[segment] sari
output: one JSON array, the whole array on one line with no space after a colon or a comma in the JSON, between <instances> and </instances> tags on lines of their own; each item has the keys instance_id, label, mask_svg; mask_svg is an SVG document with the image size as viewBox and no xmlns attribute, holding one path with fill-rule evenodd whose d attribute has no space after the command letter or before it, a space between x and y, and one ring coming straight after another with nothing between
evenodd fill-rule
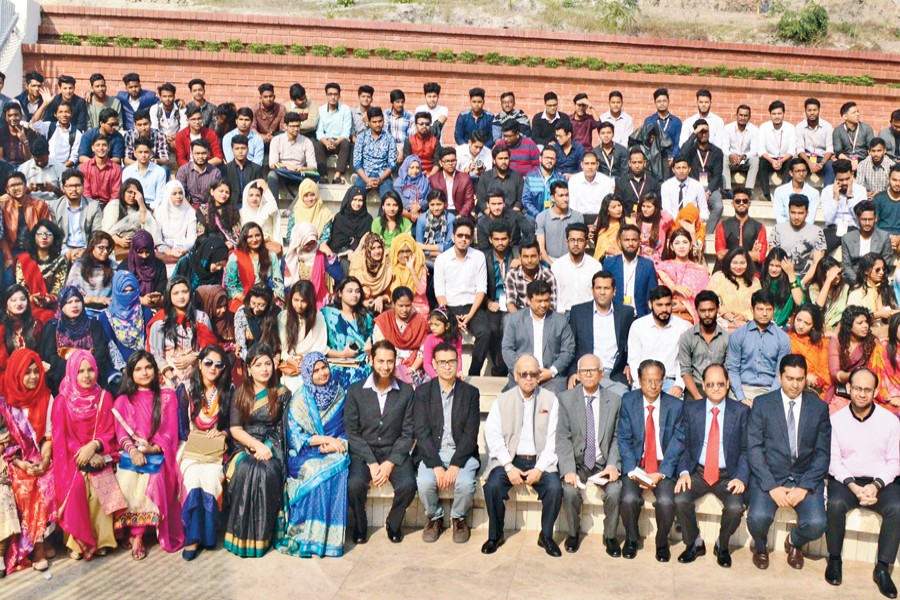
<instances>
[{"instance_id":1,"label":"sari","mask_svg":"<svg viewBox=\"0 0 900 600\"><path fill-rule=\"evenodd\" d=\"M394 181L394 189L400 196L402 200L402 211L409 212L414 205L418 205L421 210L427 210L427 203L425 199L431 188L427 175L423 171L422 162L420 158L413 154L405 158L397 173L397 177ZM420 168L420 174L415 178L409 176L408 171L410 167L414 162L418 163Z\"/></svg>"},{"instance_id":2,"label":"sari","mask_svg":"<svg viewBox=\"0 0 900 600\"><path fill-rule=\"evenodd\" d=\"M224 285L229 297L229 310L235 314L244 301L238 295L245 295L255 283L263 283L273 290L275 298L280 304L284 299L284 287L281 271L281 262L275 253L263 246L257 251L269 253L270 266L267 274L260 274L259 259L253 259L249 253L238 249L232 251L225 266Z\"/></svg>"},{"instance_id":3,"label":"sari","mask_svg":"<svg viewBox=\"0 0 900 600\"><path fill-rule=\"evenodd\" d=\"M389 262L389 249L386 244L378 234L370 232L364 236L355 252L351 255L349 275L359 280L365 299L375 298L379 296L389 296L391 280L391 274ZM378 261L372 257L372 247L380 242L385 250L382 259Z\"/></svg>"},{"instance_id":4,"label":"sari","mask_svg":"<svg viewBox=\"0 0 900 600\"><path fill-rule=\"evenodd\" d=\"M43 324L48 322L55 316L55 309L56 297L64 285L67 278L69 267L64 255L57 256L46 261L38 261L27 253L17 255L15 269L15 282L26 286L32 295L51 296L52 304L46 308L38 306L31 300L32 313L35 319Z\"/></svg>"},{"instance_id":5,"label":"sari","mask_svg":"<svg viewBox=\"0 0 900 600\"><path fill-rule=\"evenodd\" d=\"M659 222L656 242L654 244L651 239L652 228L652 224L648 222L644 222L637 224L640 231L640 246L639 255L654 261L654 267L662 261L662 255L665 248L668 233L672 228L673 219L667 212L663 211Z\"/></svg>"},{"instance_id":6,"label":"sari","mask_svg":"<svg viewBox=\"0 0 900 600\"><path fill-rule=\"evenodd\" d=\"M116 515L114 523L115 530L130 529L131 535L141 535L147 527L154 527L161 545L166 552L173 552L181 548L184 542L184 533L181 518L181 504L180 499L182 480L176 457L179 443L178 428L178 403L174 390L163 388L160 393L161 412L159 427L151 439L153 404L153 392L149 390L138 390L132 398L121 394L114 402L115 425L118 447L124 450L125 443L135 441L128 429L138 438L143 439L161 448L164 460L162 467L155 473L141 473L121 468L117 469L116 478L128 504L125 511Z\"/></svg>"},{"instance_id":7,"label":"sari","mask_svg":"<svg viewBox=\"0 0 900 600\"><path fill-rule=\"evenodd\" d=\"M4 577L7 572L7 560L10 565L9 570L12 571L18 561L17 559L19 552L16 546L17 538L22 532L16 502L9 475L9 465L4 457L0 455L0 540L3 544L4 553L0 558L3 562L1 571ZM12 440L5 422L0 414L0 445L7 445Z\"/></svg>"},{"instance_id":8,"label":"sari","mask_svg":"<svg viewBox=\"0 0 900 600\"><path fill-rule=\"evenodd\" d=\"M389 253L391 277L390 292L402 286L408 288L414 293L413 306L417 312L426 317L431 312L426 293L427 285L427 276L426 259L423 251L410 234L404 233L395 238ZM399 259L399 252L405 249L410 250L412 254L408 264L402 264Z\"/></svg>"},{"instance_id":9,"label":"sari","mask_svg":"<svg viewBox=\"0 0 900 600\"><path fill-rule=\"evenodd\" d=\"M281 350L281 360L283 361L293 358L302 360L308 354L312 352L328 352L328 332L324 317L320 314L316 315L315 323L312 329L308 331L306 322L301 319L298 324L297 341L294 347L289 347L287 335L287 319L291 316L287 308L280 312L277 319ZM294 394L300 386L303 379L300 374L292 376L282 373L281 383Z\"/></svg>"},{"instance_id":10,"label":"sari","mask_svg":"<svg viewBox=\"0 0 900 600\"><path fill-rule=\"evenodd\" d=\"M268 404L268 390L264 389L256 395L251 413L247 419L243 417L236 401L231 404L231 427L241 426L247 434L266 445L272 451L272 458L266 461L257 460L245 446L235 441L235 454L231 456L226 467L227 490L229 513L226 522L224 548L235 555L242 557L262 557L272 545L278 515L282 507L285 474L284 465L284 449L283 412L290 399L291 393L283 387L278 389L278 399L275 413L270 412Z\"/></svg>"},{"instance_id":11,"label":"sari","mask_svg":"<svg viewBox=\"0 0 900 600\"><path fill-rule=\"evenodd\" d=\"M346 390L354 383L364 380L370 375L371 371L364 348L372 333L373 323L371 315L367 313L362 317L362 325L355 319L349 322L337 307L327 306L322 309L320 313L327 327L328 347L333 350L344 350L354 343L358 348L356 356L348 359L329 359L332 372L332 377L340 387Z\"/></svg>"},{"instance_id":12,"label":"sari","mask_svg":"<svg viewBox=\"0 0 900 600\"><path fill-rule=\"evenodd\" d=\"M721 301L720 312L733 312L746 318L747 322L753 320L753 314L751 304L751 295L762 288L759 279L754 277L750 286L746 286L743 279L737 278L738 286L728 279L721 270L711 276L709 280L709 289L717 293Z\"/></svg>"},{"instance_id":13,"label":"sari","mask_svg":"<svg viewBox=\"0 0 900 600\"><path fill-rule=\"evenodd\" d=\"M849 351L848 364L847 368L841 368L839 335L835 335L828 341L828 365L831 378L835 385L828 388L823 398L829 405L829 413L833 415L834 413L850 404L849 398L837 394L838 388L847 388L847 384L841 385L837 383L837 375L840 370L851 372L858 368L865 367L877 374L885 369L885 365L888 361L885 357L885 350L880 341L876 339L872 353L867 360L864 356L864 343L858 343L855 348ZM876 391L875 402L881 405L885 404L888 400L882 395L885 389L882 384Z\"/></svg>"},{"instance_id":14,"label":"sari","mask_svg":"<svg viewBox=\"0 0 900 600\"><path fill-rule=\"evenodd\" d=\"M233 315L227 308L227 293L221 285L206 285L197 288L196 294L200 301L201 309L210 319L211 329L220 344L227 351L232 351L235 338ZM225 313L221 318L217 318L216 313L221 298L222 305L226 307Z\"/></svg>"},{"instance_id":15,"label":"sari","mask_svg":"<svg viewBox=\"0 0 900 600\"><path fill-rule=\"evenodd\" d=\"M430 330L427 318L413 310L409 320L404 323L398 321L393 310L386 310L374 320L373 340L377 341L381 338L388 340L395 346L397 353L397 359L395 369L395 377L415 387L429 380L421 366L414 372L407 371L422 354L422 347Z\"/></svg>"},{"instance_id":16,"label":"sari","mask_svg":"<svg viewBox=\"0 0 900 600\"><path fill-rule=\"evenodd\" d=\"M260 179L245 185L242 195L242 204L239 211L241 227L251 222L256 223L262 229L264 242L272 241L280 243L281 227L280 212L273 194L268 188L265 180ZM248 201L249 189L253 183L262 188L262 198L259 207L251 207Z\"/></svg>"},{"instance_id":17,"label":"sari","mask_svg":"<svg viewBox=\"0 0 900 600\"><path fill-rule=\"evenodd\" d=\"M304 222L298 224L292 232L284 258L284 278L283 285L289 288L297 281L302 280L310 281L314 287L317 304L317 309L321 309L327 301L328 291L325 262L326 258L323 252L317 249L311 252L303 251L304 246L313 241L319 239L313 224Z\"/></svg>"},{"instance_id":18,"label":"sari","mask_svg":"<svg viewBox=\"0 0 900 600\"><path fill-rule=\"evenodd\" d=\"M31 322L26 324L21 316L14 316L10 318L13 337L14 346L12 350L5 344L7 328L5 323L0 323L0 378L3 375L8 365L11 354L17 350L28 347L25 338L26 328L30 329L35 342L30 349L34 350L38 347L44 327L43 323L38 320L32 315Z\"/></svg>"},{"instance_id":19,"label":"sari","mask_svg":"<svg viewBox=\"0 0 900 600\"><path fill-rule=\"evenodd\" d=\"M601 262L607 256L621 254L621 249L618 243L618 234L621 226L618 221L611 221L607 228L597 232L595 245L594 258Z\"/></svg>"},{"instance_id":20,"label":"sari","mask_svg":"<svg viewBox=\"0 0 900 600\"><path fill-rule=\"evenodd\" d=\"M140 304L140 291L137 278L130 271L115 271L112 283L113 293L110 305L100 315L98 319L108 340L109 352L115 370L122 370L133 352L144 347L146 343L146 326L153 315L152 310ZM133 288L131 292L124 291L129 287Z\"/></svg>"},{"instance_id":21,"label":"sari","mask_svg":"<svg viewBox=\"0 0 900 600\"><path fill-rule=\"evenodd\" d=\"M842 315L848 305L849 292L850 286L843 283L837 298L833 301L826 299L826 305L822 307L824 314L824 324L827 331L838 326ZM811 283L808 288L808 296L812 302L815 302L820 290L819 286L815 283Z\"/></svg>"},{"instance_id":22,"label":"sari","mask_svg":"<svg viewBox=\"0 0 900 600\"><path fill-rule=\"evenodd\" d=\"M331 239L333 215L324 205L318 186L312 179L306 178L299 185L298 192L293 211L290 216L285 239L291 241L294 227L302 223L311 223L317 233L319 245L327 242ZM302 200L307 192L315 192L316 200L312 207L307 207Z\"/></svg>"},{"instance_id":23,"label":"sari","mask_svg":"<svg viewBox=\"0 0 900 600\"><path fill-rule=\"evenodd\" d=\"M882 353L874 353L870 363L879 380L880 390L876 393L875 402L900 417L900 407L892 405L889 399L900 397L900 366L895 366L888 352L888 343L885 339L881 344L883 349ZM900 357L896 356L892 358L900 364Z\"/></svg>"},{"instance_id":24,"label":"sari","mask_svg":"<svg viewBox=\"0 0 900 600\"><path fill-rule=\"evenodd\" d=\"M665 260L656 266L659 281L670 288L674 285L681 285L686 286L692 291L691 295L686 297L673 292L675 300L679 301L685 312L679 313L672 312L695 324L699 323L694 301L697 293L706 289L710 282L710 276L705 265L692 262L682 262L675 260Z\"/></svg>"},{"instance_id":25,"label":"sari","mask_svg":"<svg viewBox=\"0 0 900 600\"><path fill-rule=\"evenodd\" d=\"M828 341L823 337L818 344L811 343L809 336L800 336L793 332L788 332L790 340L792 353L804 355L807 362L807 373L815 376L817 380L816 393L821 396L832 386L832 380L828 365Z\"/></svg>"},{"instance_id":26,"label":"sari","mask_svg":"<svg viewBox=\"0 0 900 600\"><path fill-rule=\"evenodd\" d=\"M317 435L343 439L346 448L347 438L343 422L343 411L346 393L331 377L323 387L312 382L312 373L316 363L328 361L324 354L314 351L303 358L302 365L303 386L291 398L286 414L287 474L284 496L284 508L278 519L275 546L282 553L300 557L323 556L342 557L347 515L347 496L349 465L348 452L321 453L318 447L309 445L310 438Z\"/></svg>"}]
</instances>

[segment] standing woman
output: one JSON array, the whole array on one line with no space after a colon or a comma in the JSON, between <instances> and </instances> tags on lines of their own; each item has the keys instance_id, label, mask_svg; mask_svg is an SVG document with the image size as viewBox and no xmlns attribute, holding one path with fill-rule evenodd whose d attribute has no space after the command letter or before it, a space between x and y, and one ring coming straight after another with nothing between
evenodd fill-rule
<instances>
[{"instance_id":1,"label":"standing woman","mask_svg":"<svg viewBox=\"0 0 900 600\"><path fill-rule=\"evenodd\" d=\"M263 343L278 353L280 345L278 335L277 319L278 311L271 289L263 284L255 284L249 289L243 302L236 312L234 321L236 344L235 352L242 361L247 357L251 346L257 343Z\"/></svg>"},{"instance_id":2,"label":"standing woman","mask_svg":"<svg viewBox=\"0 0 900 600\"><path fill-rule=\"evenodd\" d=\"M224 542L225 549L241 557L262 557L272 544L278 515L282 505L285 474L284 465L284 435L282 423L283 412L291 397L287 389L278 385L278 374L275 364L275 354L266 344L256 344L251 349L246 361L246 375L231 407L230 432L235 444L235 450L226 467L227 490L229 511Z\"/></svg>"},{"instance_id":3,"label":"standing woman","mask_svg":"<svg viewBox=\"0 0 900 600\"><path fill-rule=\"evenodd\" d=\"M165 264L154 255L154 240L150 233L144 230L137 230L131 238L127 258L119 264L118 270L131 272L138 279L140 300L142 305L155 310L162 307L162 301L168 277Z\"/></svg>"},{"instance_id":4,"label":"standing woman","mask_svg":"<svg viewBox=\"0 0 900 600\"><path fill-rule=\"evenodd\" d=\"M0 375L2 375L7 366L11 353L20 348L37 349L43 327L41 323L32 316L31 305L29 301L28 289L18 284L14 284L6 289L5 300L5 311L0 314Z\"/></svg>"},{"instance_id":5,"label":"standing woman","mask_svg":"<svg viewBox=\"0 0 900 600\"><path fill-rule=\"evenodd\" d=\"M888 338L882 342L884 349L883 353L874 355L872 362L880 383L880 391L876 396L876 402L900 417L900 312L891 317L888 327Z\"/></svg>"},{"instance_id":6,"label":"standing woman","mask_svg":"<svg viewBox=\"0 0 900 600\"><path fill-rule=\"evenodd\" d=\"M372 337L373 343L387 338L396 348L396 364L394 373L397 378L415 387L429 380L423 369L423 356L422 349L429 330L428 319L413 309L413 293L408 287L399 287L392 293L392 308L375 317Z\"/></svg>"},{"instance_id":7,"label":"standing woman","mask_svg":"<svg viewBox=\"0 0 900 600\"><path fill-rule=\"evenodd\" d=\"M831 336L833 328L837 326L847 306L849 291L849 285L843 281L841 265L832 256L824 255L817 264L812 281L808 285L809 299L823 310L826 336Z\"/></svg>"},{"instance_id":8,"label":"standing woman","mask_svg":"<svg viewBox=\"0 0 900 600\"><path fill-rule=\"evenodd\" d=\"M185 256L179 260L174 270L174 275L186 278L192 290L204 285L223 285L224 269L230 252L223 239L218 236L208 236L198 240L196 246Z\"/></svg>"},{"instance_id":9,"label":"standing woman","mask_svg":"<svg viewBox=\"0 0 900 600\"><path fill-rule=\"evenodd\" d=\"M63 233L55 223L49 220L40 220L29 233L26 245L27 252L17 255L15 267L15 283L26 286L31 294L29 298L34 317L45 325L54 317L57 305L57 296L65 284L70 267L62 251Z\"/></svg>"},{"instance_id":10,"label":"standing woman","mask_svg":"<svg viewBox=\"0 0 900 600\"><path fill-rule=\"evenodd\" d=\"M142 186L137 179L129 178L122 183L118 199L111 200L104 208L101 229L112 236L115 246L115 258L120 259L128 254L135 235L140 231L150 234L151 240L155 240L158 235L158 226L155 219L146 206Z\"/></svg>"},{"instance_id":11,"label":"standing woman","mask_svg":"<svg viewBox=\"0 0 900 600\"><path fill-rule=\"evenodd\" d=\"M0 399L0 421L5 421L11 437L10 442L2 453L9 465L9 478L21 522L21 534L15 542L13 550L6 555L5 572L11 572L33 552L32 563L35 570L42 571L49 567L45 550L45 538L55 527L57 508L53 476L51 472L52 446L46 430L51 393L45 384L45 375L41 360L37 353L28 349L18 349L11 354L2 382L3 393ZM4 565L0 564L0 572Z\"/></svg>"},{"instance_id":12,"label":"standing woman","mask_svg":"<svg viewBox=\"0 0 900 600\"><path fill-rule=\"evenodd\" d=\"M198 366L190 378L178 386L176 392L179 403L179 429L181 442L188 442L189 437L200 435L213 439L219 439L224 447L227 436L231 406L234 389L231 383L230 371L225 350L217 345L209 345L200 352ZM184 488L183 506L181 515L185 536L185 545L182 555L185 560L193 560L202 547L208 549L215 548L220 523L223 498L224 469L221 456L216 460L204 461L182 454L180 464Z\"/></svg>"},{"instance_id":13,"label":"standing woman","mask_svg":"<svg viewBox=\"0 0 900 600\"><path fill-rule=\"evenodd\" d=\"M386 249L389 249L394 239L402 233L408 233L412 228L412 222L402 215L402 202L398 193L392 190L385 193L381 201L381 206L380 217L374 220L372 224L372 232L378 235L384 242Z\"/></svg>"},{"instance_id":14,"label":"standing woman","mask_svg":"<svg viewBox=\"0 0 900 600\"><path fill-rule=\"evenodd\" d=\"M293 397L288 405L285 436L288 452L284 510L279 520L275 546L282 553L306 558L312 556L342 557L346 523L349 458L347 452L347 438L343 422L345 391L332 378L327 358L319 352L312 352L304 357L302 363L303 387Z\"/></svg>"},{"instance_id":15,"label":"standing woman","mask_svg":"<svg viewBox=\"0 0 900 600\"><path fill-rule=\"evenodd\" d=\"M427 297L428 277L425 257L424 253L409 233L405 233L395 238L389 256L392 281L390 287L391 294L400 287L407 287L414 293L413 308L425 318L429 314L430 308Z\"/></svg>"},{"instance_id":16,"label":"standing woman","mask_svg":"<svg viewBox=\"0 0 900 600\"><path fill-rule=\"evenodd\" d=\"M824 400L829 403L829 412L833 414L850 403L850 396L848 386L850 375L856 368L867 367L875 372L875 365L884 362L882 345L872 332L873 316L866 308L859 306L848 306L841 318L837 335L830 340L828 348L828 363L833 386L827 390Z\"/></svg>"},{"instance_id":17,"label":"standing woman","mask_svg":"<svg viewBox=\"0 0 900 600\"><path fill-rule=\"evenodd\" d=\"M341 281L336 290L333 305L322 308L321 313L327 327L329 349L326 353L331 362L332 376L341 387L346 390L355 382L365 380L371 372L371 368L366 359L372 343L371 338L373 327L372 315L364 308L362 286L358 280L351 276Z\"/></svg>"},{"instance_id":18,"label":"standing woman","mask_svg":"<svg viewBox=\"0 0 900 600\"><path fill-rule=\"evenodd\" d=\"M174 264L194 247L197 236L197 225L196 214L186 198L183 186L179 181L174 179L165 184L163 198L153 212L159 228L159 235L157 251L159 257L167 264Z\"/></svg>"},{"instance_id":19,"label":"standing woman","mask_svg":"<svg viewBox=\"0 0 900 600\"><path fill-rule=\"evenodd\" d=\"M791 345L791 352L805 356L807 363L807 388L811 388L820 398L831 386L831 376L828 364L828 343L824 336L824 320L821 309L812 303L807 303L800 306L794 316L789 334Z\"/></svg>"},{"instance_id":20,"label":"standing woman","mask_svg":"<svg viewBox=\"0 0 900 600\"><path fill-rule=\"evenodd\" d=\"M677 229L670 234L666 254L666 259L659 263L656 268L660 283L670 288L674 292L673 316L678 316L696 325L698 321L694 299L699 292L707 288L710 278L702 253L699 257L701 262L696 261L691 233L684 229Z\"/></svg>"},{"instance_id":21,"label":"standing woman","mask_svg":"<svg viewBox=\"0 0 900 600\"><path fill-rule=\"evenodd\" d=\"M150 308L141 305L140 290L137 278L130 271L116 271L113 277L113 294L110 306L101 313L98 319L108 343L110 358L115 370L120 371L124 368L129 358L135 351L145 348L147 325L153 317L153 312Z\"/></svg>"},{"instance_id":22,"label":"standing woman","mask_svg":"<svg viewBox=\"0 0 900 600\"><path fill-rule=\"evenodd\" d=\"M235 335L234 324L234 315L228 310L226 290L220 285L206 285L198 287L195 293L201 311L207 314L211 323L211 329L216 338L218 344L222 346L226 352L234 352Z\"/></svg>"},{"instance_id":23,"label":"standing woman","mask_svg":"<svg viewBox=\"0 0 900 600\"><path fill-rule=\"evenodd\" d=\"M624 206L621 196L614 194L607 194L603 199L594 226L596 233L594 257L601 262L605 257L621 254L621 249L618 244L618 233L621 226L634 220L625 215Z\"/></svg>"},{"instance_id":24,"label":"standing woman","mask_svg":"<svg viewBox=\"0 0 900 600\"><path fill-rule=\"evenodd\" d=\"M116 479L128 505L125 511L116 515L114 525L116 530L128 530L130 534L131 555L134 560L141 560L147 556L142 540L147 529L155 527L157 536L164 551L173 552L181 548L184 538L181 516L182 509L180 499L182 480L176 457L179 443L178 403L174 390L160 388L159 370L152 355L147 350L138 350L131 355L126 364L120 392L114 403L115 430L119 450L130 459L119 462Z\"/></svg>"},{"instance_id":25,"label":"standing woman","mask_svg":"<svg viewBox=\"0 0 900 600\"><path fill-rule=\"evenodd\" d=\"M66 534L66 543L70 558L91 560L95 554L102 556L117 545L114 534L113 514L126 508L127 504L118 486L113 470L111 455L117 447L114 420L112 413L113 397L97 384L97 365L92 354L79 348L73 352L66 366L66 375L54 400L51 415L53 442L52 470L59 514L59 525Z\"/></svg>"},{"instance_id":26,"label":"standing woman","mask_svg":"<svg viewBox=\"0 0 900 600\"><path fill-rule=\"evenodd\" d=\"M96 316L110 304L112 292L112 277L116 265L112 259L113 241L110 235L102 231L97 231L92 234L84 254L72 264L67 281L67 285L77 287L83 295L88 313L92 316Z\"/></svg>"},{"instance_id":27,"label":"standing woman","mask_svg":"<svg viewBox=\"0 0 900 600\"><path fill-rule=\"evenodd\" d=\"M352 186L346 192L339 211L333 220L332 235L329 246L332 251L340 257L343 272L346 276L349 271L349 260L345 257L357 248L363 236L370 231L372 224L372 217L369 213L366 206L366 190L358 186Z\"/></svg>"},{"instance_id":28,"label":"standing woman","mask_svg":"<svg viewBox=\"0 0 900 600\"><path fill-rule=\"evenodd\" d=\"M294 228L301 223L310 223L316 231L319 249L327 256L331 256L333 252L329 245L332 233L332 225L333 215L324 205L317 184L312 179L306 178L299 185L297 198L292 212L289 219L285 240L292 240Z\"/></svg>"},{"instance_id":29,"label":"standing woman","mask_svg":"<svg viewBox=\"0 0 900 600\"><path fill-rule=\"evenodd\" d=\"M281 218L276 199L269 189L265 179L259 179L247 184L244 188L242 195L242 204L239 212L241 225L245 226L249 223L256 223L262 228L265 246L280 257L282 252L281 235Z\"/></svg>"},{"instance_id":30,"label":"standing woman","mask_svg":"<svg viewBox=\"0 0 900 600\"><path fill-rule=\"evenodd\" d=\"M305 356L314 351L325 353L328 349L328 334L324 319L316 308L315 290L309 281L298 281L289 290L284 308L279 314L277 318L281 357L278 367L282 376L282 384L294 394L301 383L301 363Z\"/></svg>"},{"instance_id":31,"label":"standing woman","mask_svg":"<svg viewBox=\"0 0 900 600\"><path fill-rule=\"evenodd\" d=\"M803 304L804 298L801 279L795 273L793 263L782 248L774 247L768 254L763 266L761 282L761 288L772 291L776 301L773 322L780 327L784 327L788 322L795 308Z\"/></svg>"},{"instance_id":32,"label":"standing woman","mask_svg":"<svg viewBox=\"0 0 900 600\"><path fill-rule=\"evenodd\" d=\"M364 296L364 306L377 314L383 311L385 306L390 300L391 273L385 243L377 233L370 232L364 236L359 246L351 257L350 268L350 276L356 279L361 285Z\"/></svg>"},{"instance_id":33,"label":"standing woman","mask_svg":"<svg viewBox=\"0 0 900 600\"><path fill-rule=\"evenodd\" d=\"M230 304L229 309L235 313L243 302L245 295L254 284L261 283L271 288L280 304L284 299L284 286L280 261L275 253L266 247L262 227L253 221L242 226L237 247L231 254L226 262L224 284L229 297Z\"/></svg>"},{"instance_id":34,"label":"standing woman","mask_svg":"<svg viewBox=\"0 0 900 600\"><path fill-rule=\"evenodd\" d=\"M237 246L241 231L240 226L240 215L234 203L230 197L230 187L224 179L220 179L211 184L204 201L196 210L197 232L197 238L201 239L208 236L221 238L230 250Z\"/></svg>"}]
</instances>

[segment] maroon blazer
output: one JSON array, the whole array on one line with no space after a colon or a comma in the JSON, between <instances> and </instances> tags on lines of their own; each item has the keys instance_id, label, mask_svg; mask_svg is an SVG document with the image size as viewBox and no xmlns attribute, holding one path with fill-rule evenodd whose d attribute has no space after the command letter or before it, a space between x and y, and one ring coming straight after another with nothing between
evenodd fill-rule
<instances>
[{"instance_id":1,"label":"maroon blazer","mask_svg":"<svg viewBox=\"0 0 900 600\"><path fill-rule=\"evenodd\" d=\"M467 173L456 171L454 175L452 189L452 201L455 211L462 216L470 216L474 208L475 200L475 193L471 178ZM431 188L440 190L447 194L447 188L444 177L444 171L440 170L429 177Z\"/></svg>"}]
</instances>

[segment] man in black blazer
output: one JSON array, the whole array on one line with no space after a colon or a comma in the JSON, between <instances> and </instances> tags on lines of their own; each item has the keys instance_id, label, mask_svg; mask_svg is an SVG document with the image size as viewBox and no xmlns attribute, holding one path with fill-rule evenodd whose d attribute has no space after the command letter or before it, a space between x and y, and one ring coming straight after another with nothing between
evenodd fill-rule
<instances>
[{"instance_id":1,"label":"man in black blazer","mask_svg":"<svg viewBox=\"0 0 900 600\"><path fill-rule=\"evenodd\" d=\"M264 179L262 168L248 159L249 141L246 136L238 134L232 137L230 141L234 160L219 167L223 178L230 187L232 203L236 205L241 204L243 191L247 184L260 179ZM281 232L276 232L279 236Z\"/></svg>"},{"instance_id":2,"label":"man in black blazer","mask_svg":"<svg viewBox=\"0 0 900 600\"><path fill-rule=\"evenodd\" d=\"M383 339L372 346L373 372L366 381L353 384L348 391L344 412L344 423L348 441L350 460L348 487L348 507L353 511L353 538L356 543L365 543L367 531L365 504L370 485L382 486L389 481L393 487L394 499L386 521L388 538L398 544L403 538L401 527L405 511L414 499L416 490L415 472L410 455L414 440L413 391L411 387L393 376L396 359L396 348L389 342Z\"/></svg>"},{"instance_id":3,"label":"man in black blazer","mask_svg":"<svg viewBox=\"0 0 900 600\"><path fill-rule=\"evenodd\" d=\"M743 494L749 481L749 470L746 433L750 410L748 406L727 397L729 390L727 371L722 364L710 364L703 370L702 387L705 393L705 399L686 402L683 411L685 430L685 447L679 467L680 474L675 490L675 503L686 549L678 558L679 563L689 563L706 553L705 545L700 535L694 502L708 493L714 494L724 505L719 535L714 547L718 565L727 568L731 566L729 540L739 527L744 508Z\"/></svg>"},{"instance_id":4,"label":"man in black blazer","mask_svg":"<svg viewBox=\"0 0 900 600\"><path fill-rule=\"evenodd\" d=\"M491 342L489 352L492 364L491 375L499 377L508 376L508 369L503 359L501 348L504 324L507 313L507 292L505 288L506 275L518 261L518 249L512 245L511 231L508 224L503 221L491 224L489 231L489 248L482 250L485 256L487 276L487 289L485 299L486 310L485 314L490 327Z\"/></svg>"},{"instance_id":5,"label":"man in black blazer","mask_svg":"<svg viewBox=\"0 0 900 600\"><path fill-rule=\"evenodd\" d=\"M754 543L753 564L765 570L770 562L766 542L768 532L778 508L792 508L796 511L798 525L785 540L788 564L795 569L803 568L802 546L821 537L826 531L826 515L824 499L824 482L830 464L831 430L828 406L814 393L804 392L807 380L807 362L801 354L787 354L780 362L781 389L757 397L751 410L748 427L748 454L752 478L749 496L748 527Z\"/></svg>"},{"instance_id":6,"label":"man in black blazer","mask_svg":"<svg viewBox=\"0 0 900 600\"><path fill-rule=\"evenodd\" d=\"M433 362L438 377L416 389L413 407L416 438L414 457L418 464L417 487L428 521L423 532L423 542L436 542L444 528L444 511L439 499L439 490L452 488L454 492L451 519L454 543L466 543L470 535L466 520L472 506L476 489L476 476L480 465L478 441L480 422L480 394L477 388L457 378L458 356L454 345L444 342L435 347Z\"/></svg>"},{"instance_id":7,"label":"man in black blazer","mask_svg":"<svg viewBox=\"0 0 900 600\"><path fill-rule=\"evenodd\" d=\"M607 271L599 271L592 277L592 287L593 301L575 305L571 309L569 315L570 327L575 337L575 359L570 370L568 388L574 387L580 380L576 367L580 358L591 353L600 358L604 372L604 376L600 383L601 387L621 396L628 392L631 384L627 358L628 347L627 342L630 329L635 317L633 310L614 304L613 299L616 293L616 278ZM600 333L599 339L594 339L595 325Z\"/></svg>"}]
</instances>

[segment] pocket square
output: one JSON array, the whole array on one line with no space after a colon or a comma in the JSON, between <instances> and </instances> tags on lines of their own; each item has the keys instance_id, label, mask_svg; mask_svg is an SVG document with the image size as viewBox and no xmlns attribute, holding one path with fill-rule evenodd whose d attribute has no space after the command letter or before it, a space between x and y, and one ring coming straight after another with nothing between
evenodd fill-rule
<instances>
[{"instance_id":1,"label":"pocket square","mask_svg":"<svg viewBox=\"0 0 900 600\"><path fill-rule=\"evenodd\" d=\"M548 414L549 412L549 410L547 409L542 409L540 414Z\"/></svg>"}]
</instances>

